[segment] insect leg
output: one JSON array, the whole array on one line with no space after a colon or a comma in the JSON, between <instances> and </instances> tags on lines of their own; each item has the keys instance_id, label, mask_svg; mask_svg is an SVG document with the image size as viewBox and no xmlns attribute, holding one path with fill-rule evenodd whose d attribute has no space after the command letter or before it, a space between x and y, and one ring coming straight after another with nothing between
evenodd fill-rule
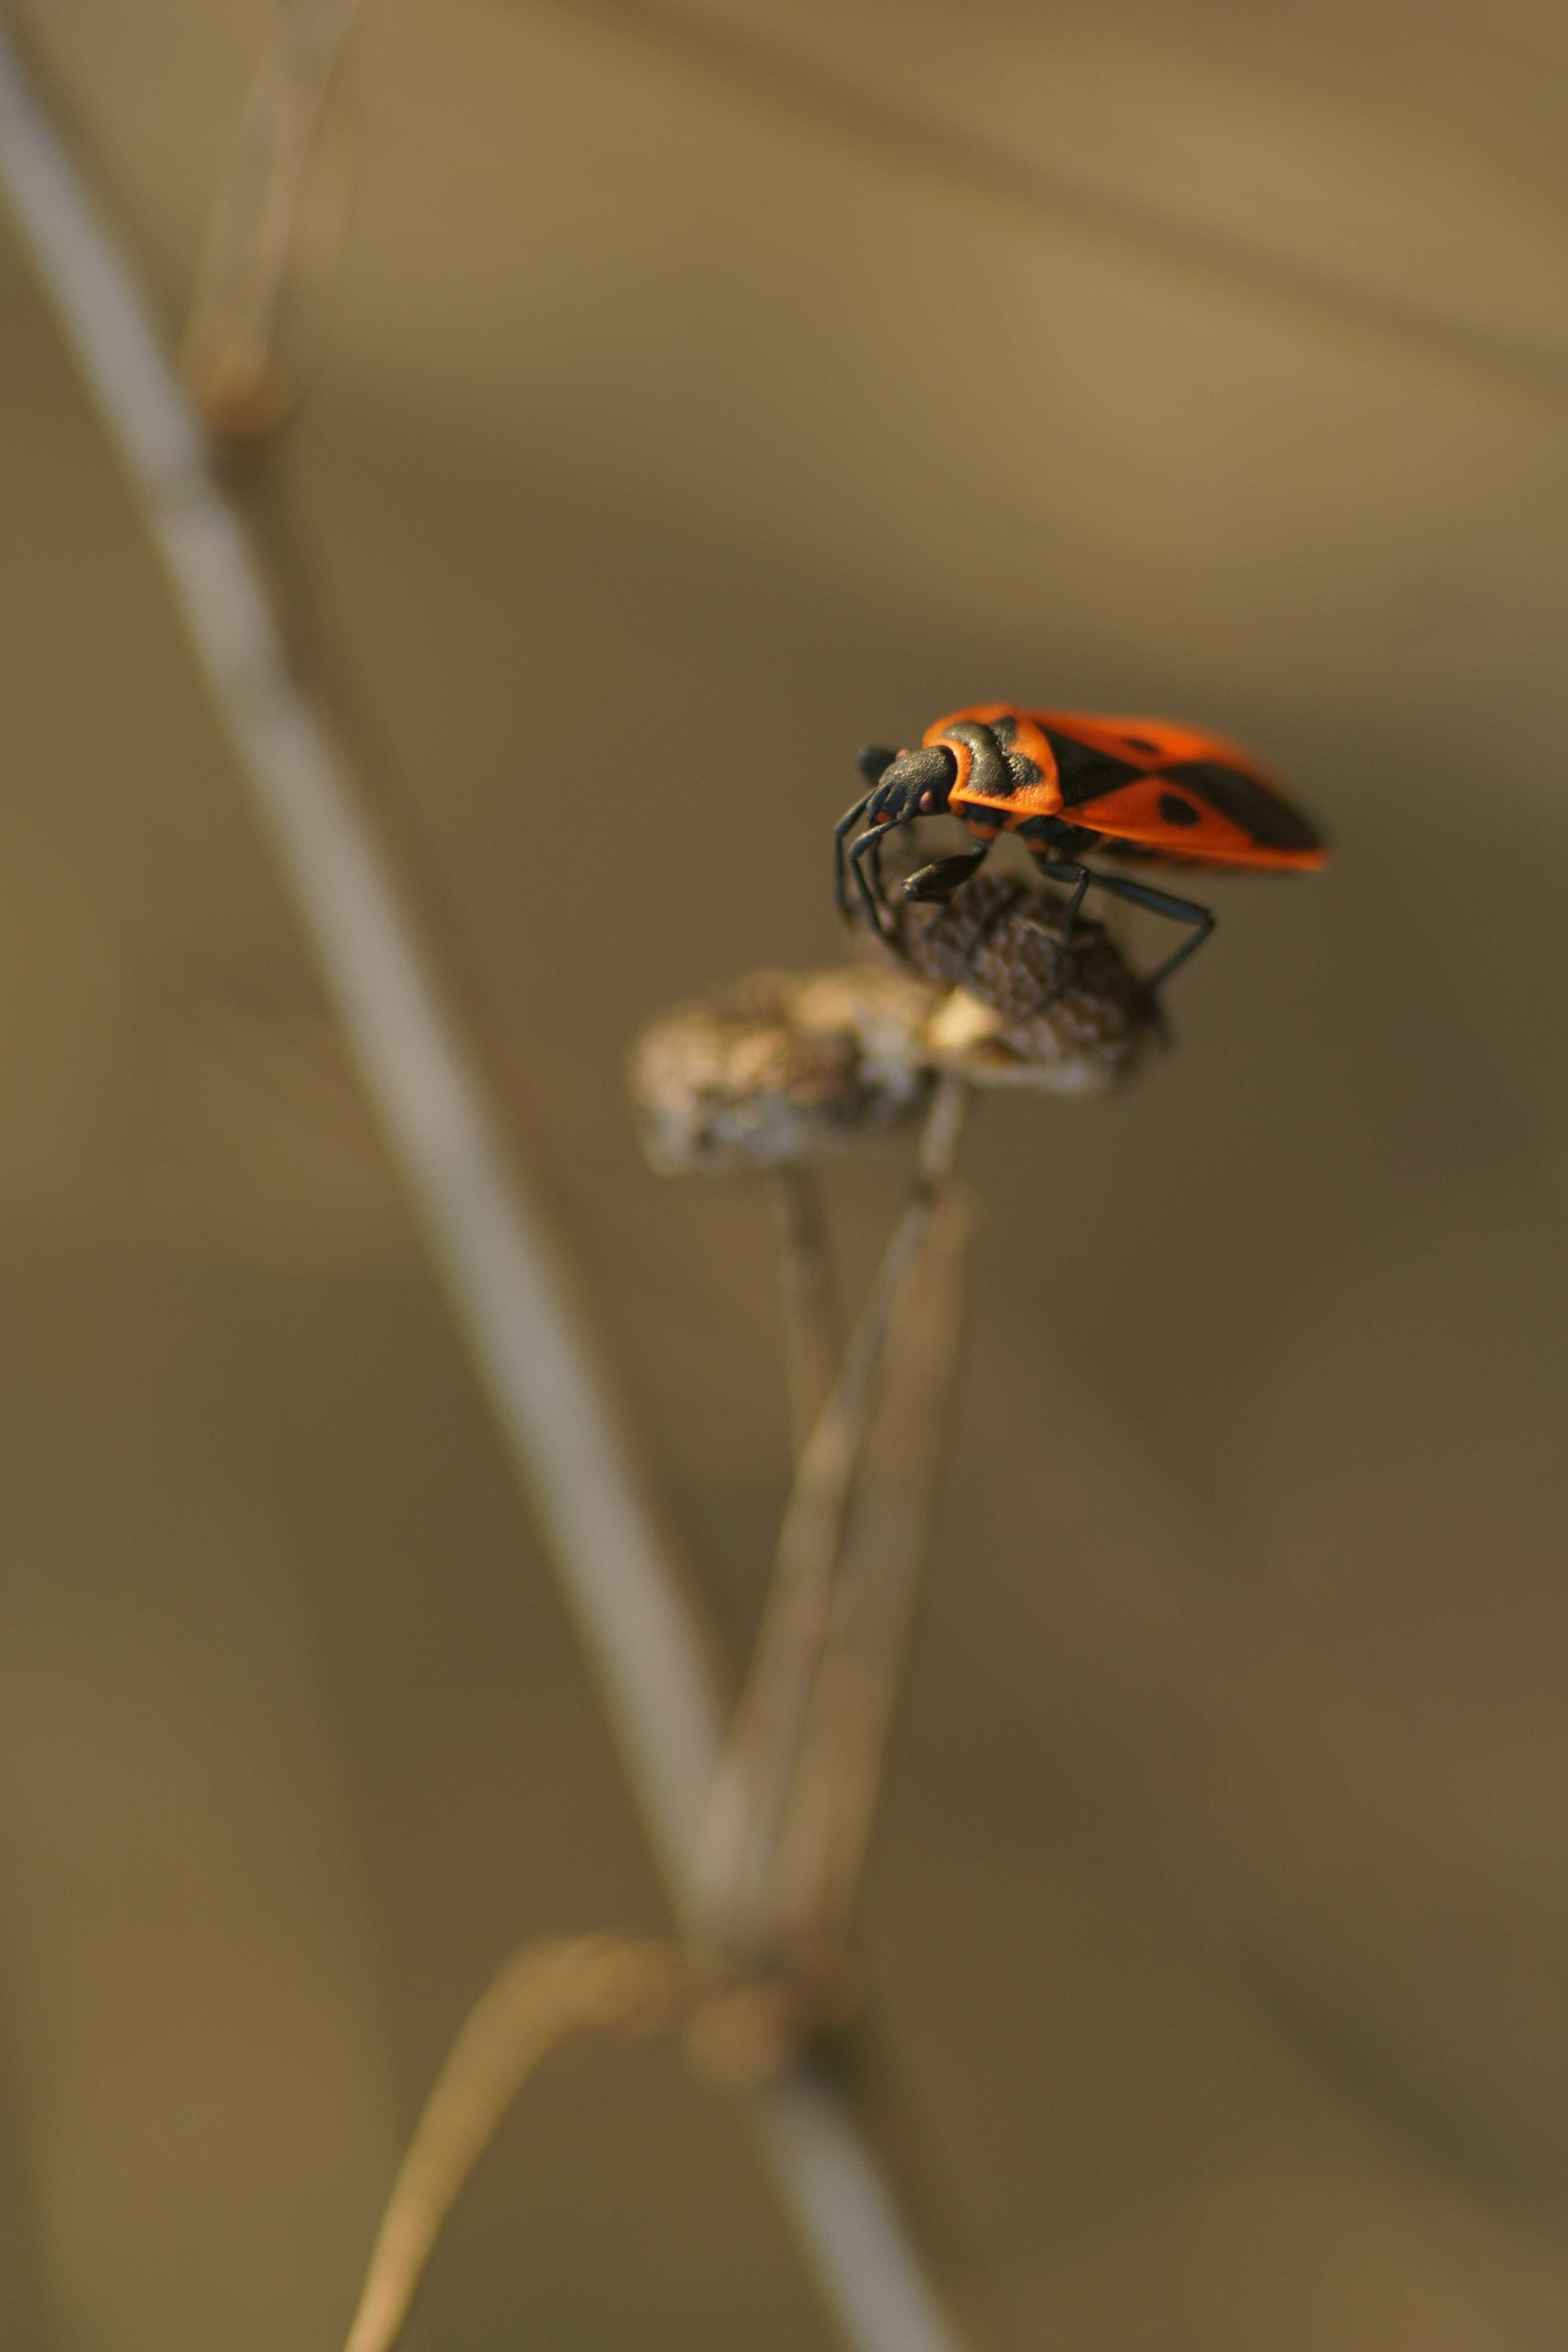
<instances>
[{"instance_id":1,"label":"insect leg","mask_svg":"<svg viewBox=\"0 0 1568 2352\"><path fill-rule=\"evenodd\" d=\"M1194 927L1194 933L1147 978L1144 984L1152 992L1158 991L1176 969L1199 948L1215 926L1215 918L1210 910L1192 901L1115 877L1092 871L1088 879L1100 888L1158 915Z\"/></svg>"},{"instance_id":2,"label":"insect leg","mask_svg":"<svg viewBox=\"0 0 1568 2352\"><path fill-rule=\"evenodd\" d=\"M835 857L834 878L835 900L840 916L847 918L849 912L847 886L845 838L863 815L872 793L868 790L844 815L835 827Z\"/></svg>"},{"instance_id":3,"label":"insect leg","mask_svg":"<svg viewBox=\"0 0 1568 2352\"><path fill-rule=\"evenodd\" d=\"M1072 886L1071 894L1064 909L1059 937L1059 950L1064 965L1071 948L1078 917L1086 892L1091 882L1104 879L1077 861L1051 860L1036 855L1036 862L1042 873L1052 878Z\"/></svg>"},{"instance_id":4,"label":"insect leg","mask_svg":"<svg viewBox=\"0 0 1568 2352\"><path fill-rule=\"evenodd\" d=\"M934 862L918 870L908 877L901 887L901 895L908 901L944 900L976 871L988 853L989 844L969 853L961 853Z\"/></svg>"},{"instance_id":5,"label":"insect leg","mask_svg":"<svg viewBox=\"0 0 1568 2352\"><path fill-rule=\"evenodd\" d=\"M875 824L851 844L847 855L867 917L879 936L888 938L891 932L880 896L879 858L883 839L890 824ZM875 892L866 872L867 861L871 863L872 875L878 879Z\"/></svg>"},{"instance_id":6,"label":"insect leg","mask_svg":"<svg viewBox=\"0 0 1568 2352\"><path fill-rule=\"evenodd\" d=\"M863 814L883 774L898 757L897 751L884 747L869 746L862 749L857 756L857 765L868 788L839 822L835 830L835 899L840 917L847 917L849 911L845 867L844 838Z\"/></svg>"},{"instance_id":7,"label":"insect leg","mask_svg":"<svg viewBox=\"0 0 1568 2352\"><path fill-rule=\"evenodd\" d=\"M921 901L942 900L954 894L979 868L988 855L995 838L995 827L983 830L966 819L967 829L979 845L973 850L937 860L908 877L901 888L905 900Z\"/></svg>"}]
</instances>

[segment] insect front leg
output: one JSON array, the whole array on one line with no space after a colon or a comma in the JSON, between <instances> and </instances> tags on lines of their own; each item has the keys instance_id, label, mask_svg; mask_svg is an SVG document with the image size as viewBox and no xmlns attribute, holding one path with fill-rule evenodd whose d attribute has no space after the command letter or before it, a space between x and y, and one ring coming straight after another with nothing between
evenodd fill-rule
<instances>
[{"instance_id":1,"label":"insect front leg","mask_svg":"<svg viewBox=\"0 0 1568 2352\"><path fill-rule=\"evenodd\" d=\"M863 817L871 796L869 791L855 803L835 826L834 890L837 908L841 917L847 919L850 910L847 897L845 839Z\"/></svg>"},{"instance_id":2,"label":"insect front leg","mask_svg":"<svg viewBox=\"0 0 1568 2352\"><path fill-rule=\"evenodd\" d=\"M868 788L835 826L835 856L834 877L835 899L840 917L847 918L849 912L845 845L846 838L865 814L885 772L900 756L894 749L868 745L857 753L857 765Z\"/></svg>"},{"instance_id":3,"label":"insect front leg","mask_svg":"<svg viewBox=\"0 0 1568 2352\"><path fill-rule=\"evenodd\" d=\"M953 894L981 867L995 837L995 827L984 826L966 813L963 821L978 845L973 850L937 860L915 872L902 885L902 896L907 901L942 901Z\"/></svg>"},{"instance_id":4,"label":"insect front leg","mask_svg":"<svg viewBox=\"0 0 1568 2352\"><path fill-rule=\"evenodd\" d=\"M878 776L868 793L847 813L837 829L840 864L837 866L841 910L847 911L842 881L842 839L859 817L868 820L868 829L850 844L847 854L866 913L880 935L889 936L891 929L883 898L880 873L881 839L886 831L911 823L917 816L942 813L958 768L952 752L941 747L927 747L889 757L874 748L858 755L863 774Z\"/></svg>"},{"instance_id":5,"label":"insect front leg","mask_svg":"<svg viewBox=\"0 0 1568 2352\"><path fill-rule=\"evenodd\" d=\"M881 874L881 853L887 836L895 829L910 824L923 811L921 800L921 784L903 772L912 755L901 755L887 776L868 795L864 806L869 828L852 843L847 855L868 915L881 937L891 937L892 926L887 910Z\"/></svg>"},{"instance_id":6,"label":"insect front leg","mask_svg":"<svg viewBox=\"0 0 1568 2352\"><path fill-rule=\"evenodd\" d=\"M891 936L891 926L882 899L879 858L887 826L875 824L851 844L847 854L849 866L857 883L863 910L873 929L882 938ZM871 868L870 877L867 872L868 862Z\"/></svg>"},{"instance_id":7,"label":"insect front leg","mask_svg":"<svg viewBox=\"0 0 1568 2352\"><path fill-rule=\"evenodd\" d=\"M929 864L908 877L901 886L901 896L909 901L943 900L950 897L976 871L987 855L987 845L968 853L961 853Z\"/></svg>"}]
</instances>

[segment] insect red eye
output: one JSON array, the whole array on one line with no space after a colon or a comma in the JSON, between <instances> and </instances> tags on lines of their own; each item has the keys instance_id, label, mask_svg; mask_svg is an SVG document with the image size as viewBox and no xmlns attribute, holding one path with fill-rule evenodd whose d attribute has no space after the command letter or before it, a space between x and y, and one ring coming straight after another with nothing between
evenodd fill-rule
<instances>
[{"instance_id":1,"label":"insect red eye","mask_svg":"<svg viewBox=\"0 0 1568 2352\"><path fill-rule=\"evenodd\" d=\"M1162 793L1158 804L1160 817L1164 823L1176 826L1194 826L1201 821L1201 811L1191 802L1173 793Z\"/></svg>"}]
</instances>

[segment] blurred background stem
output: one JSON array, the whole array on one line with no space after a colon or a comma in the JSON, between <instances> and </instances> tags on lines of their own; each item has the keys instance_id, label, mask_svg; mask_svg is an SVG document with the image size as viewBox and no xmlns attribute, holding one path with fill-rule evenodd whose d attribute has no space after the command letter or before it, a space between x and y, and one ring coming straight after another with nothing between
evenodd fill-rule
<instances>
[{"instance_id":1,"label":"blurred background stem","mask_svg":"<svg viewBox=\"0 0 1568 2352\"><path fill-rule=\"evenodd\" d=\"M398 2336L446 2217L528 2075L569 2034L587 2031L653 2032L671 2021L682 1985L682 1962L676 1948L646 1940L601 1936L531 1943L511 1958L468 2017L430 2092L383 2214L345 2352L387 2352Z\"/></svg>"},{"instance_id":2,"label":"blurred background stem","mask_svg":"<svg viewBox=\"0 0 1568 2352\"><path fill-rule=\"evenodd\" d=\"M404 899L341 745L286 657L277 592L208 461L201 432L162 352L132 270L104 227L2 32L0 36L0 175L18 233L110 439L244 785L277 861L514 1468L529 1493L678 1915L691 1919L697 1839L720 1749L721 1710L709 1653L677 1552L637 1465L571 1272L503 1134L503 1122L431 953ZM958 2342L867 2144L826 2077L803 2063L746 2098L762 2154L842 2335L859 2352L949 2352Z\"/></svg>"},{"instance_id":3,"label":"blurred background stem","mask_svg":"<svg viewBox=\"0 0 1568 2352\"><path fill-rule=\"evenodd\" d=\"M324 289L333 268L346 198L346 169L327 171L323 129L361 0L281 0L274 37L252 83L211 223L182 347L182 368L198 408L214 429L240 436L265 432L279 421L303 385Z\"/></svg>"}]
</instances>

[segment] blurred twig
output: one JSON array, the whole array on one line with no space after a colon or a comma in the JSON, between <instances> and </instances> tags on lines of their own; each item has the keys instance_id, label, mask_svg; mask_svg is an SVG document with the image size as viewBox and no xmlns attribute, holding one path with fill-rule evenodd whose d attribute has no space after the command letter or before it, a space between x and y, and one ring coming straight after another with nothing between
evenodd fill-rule
<instances>
[{"instance_id":1,"label":"blurred twig","mask_svg":"<svg viewBox=\"0 0 1568 2352\"><path fill-rule=\"evenodd\" d=\"M533 1943L514 1955L470 2012L426 2101L384 2210L347 2341L345 2352L384 2352L395 2341L446 2217L527 2076L569 2033L595 2030L655 2031L673 2021L685 1970L678 1948L644 1940L601 1936Z\"/></svg>"},{"instance_id":2,"label":"blurred twig","mask_svg":"<svg viewBox=\"0 0 1568 2352\"><path fill-rule=\"evenodd\" d=\"M644 1813L672 1881L683 1884L720 1738L721 1705L672 1544L640 1482L553 1235L503 1143L501 1120L395 883L339 743L288 662L268 577L205 457L201 434L167 366L126 266L106 238L6 49L0 49L0 165L21 231L101 411L243 782L288 884L393 1156L407 1185L489 1402L539 1510L570 1601L599 1671Z\"/></svg>"},{"instance_id":3,"label":"blurred twig","mask_svg":"<svg viewBox=\"0 0 1568 2352\"><path fill-rule=\"evenodd\" d=\"M429 2096L384 2214L346 2352L390 2352L446 2218L528 2074L563 2034L587 2025L686 2023L688 2054L700 2074L732 2089L755 2087L786 2072L854 1989L840 1948L869 1834L908 1605L921 1546L959 1311L968 1205L947 1186L965 1093L961 1080L939 1085L923 1133L913 1192L839 1378L833 1381L827 1239L815 1174L799 1161L774 1172L796 1178L781 1201L787 1305L808 1372L826 1384L795 1485L796 1543L784 1542L752 1683L784 1685L784 1706L761 1710L777 1747L740 1758L744 1796L733 1846L709 1860L741 1885L715 1886L708 1950L604 1937L528 1947L515 1957L467 2020ZM732 1931L756 1876L770 1886L771 1822L754 1812L776 1792L789 1798L785 1901L772 1904L784 1932L764 1948L714 1954L712 1942L744 1940ZM849 1491L875 1394L870 1493L864 1488L847 1581L833 1585ZM793 1580L831 1595L816 1618L820 1639L802 1641L802 1611L777 1605ZM744 1707L725 1765L746 1745ZM771 2084L769 2097L789 2096L788 2082Z\"/></svg>"},{"instance_id":4,"label":"blurred twig","mask_svg":"<svg viewBox=\"0 0 1568 2352\"><path fill-rule=\"evenodd\" d=\"M677 1911L693 1918L697 1840L720 1748L720 1706L679 1560L636 1466L557 1243L502 1140L500 1117L329 726L289 667L266 570L207 462L200 429L166 362L130 267L100 224L74 168L35 100L9 40L0 32L0 174L19 234L109 434L256 814L269 840L506 1445L532 1500L564 1595L596 1671L608 1717ZM952 2352L957 2342L854 2121L826 2082L805 2063L762 2087L746 2101L763 2155L846 2338L863 2352Z\"/></svg>"},{"instance_id":5,"label":"blurred twig","mask_svg":"<svg viewBox=\"0 0 1568 2352\"><path fill-rule=\"evenodd\" d=\"M767 1934L779 1947L844 1940L849 1930L869 1844L914 1589L927 1535L962 1320L965 1254L973 1216L965 1194L948 1192L933 1215L926 1246L895 1307L888 1333L886 1374L861 1458L855 1501L795 1772L761 1907Z\"/></svg>"},{"instance_id":6,"label":"blurred twig","mask_svg":"<svg viewBox=\"0 0 1568 2352\"><path fill-rule=\"evenodd\" d=\"M321 131L361 0L280 0L277 30L250 89L213 216L182 348L182 367L195 400L209 424L228 434L250 436L278 423L300 388L304 361L296 347L309 330L300 314L311 297L311 279L331 272L338 208L314 202Z\"/></svg>"},{"instance_id":7,"label":"blurred twig","mask_svg":"<svg viewBox=\"0 0 1568 2352\"><path fill-rule=\"evenodd\" d=\"M917 1263L952 1167L966 1099L963 1081L950 1076L941 1079L925 1123L912 1196L885 1253L872 1297L855 1330L836 1383L802 1454L781 1534L766 1611L746 1684L718 1773L702 1837L700 1869L707 1932L721 1948L745 1949L757 1939L760 1904L796 1762L830 1617L834 1579L854 1476L881 1369L890 1318Z\"/></svg>"},{"instance_id":8,"label":"blurred twig","mask_svg":"<svg viewBox=\"0 0 1568 2352\"><path fill-rule=\"evenodd\" d=\"M785 1369L793 1452L797 1463L835 1381L841 1348L841 1328L820 1174L811 1164L797 1162L778 1167L770 1177L775 1213Z\"/></svg>"}]
</instances>

